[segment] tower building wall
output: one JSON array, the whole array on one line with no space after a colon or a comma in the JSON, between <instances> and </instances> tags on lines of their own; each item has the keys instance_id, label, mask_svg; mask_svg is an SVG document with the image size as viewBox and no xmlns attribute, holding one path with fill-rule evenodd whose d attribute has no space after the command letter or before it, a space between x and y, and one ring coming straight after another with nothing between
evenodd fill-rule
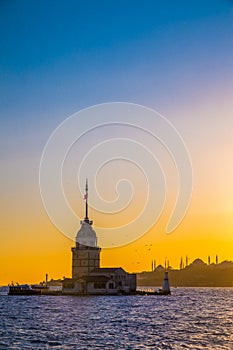
<instances>
[{"instance_id":1,"label":"tower building wall","mask_svg":"<svg viewBox=\"0 0 233 350\"><path fill-rule=\"evenodd\" d=\"M95 268L99 268L100 266L100 254L101 248L96 247L92 247L77 245L76 247L72 248L72 278L78 278L88 274Z\"/></svg>"}]
</instances>

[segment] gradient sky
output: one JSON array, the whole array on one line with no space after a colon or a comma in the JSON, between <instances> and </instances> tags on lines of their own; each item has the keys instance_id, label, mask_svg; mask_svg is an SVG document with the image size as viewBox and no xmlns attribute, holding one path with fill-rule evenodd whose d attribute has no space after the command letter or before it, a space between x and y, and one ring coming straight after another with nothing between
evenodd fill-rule
<instances>
[{"instance_id":1,"label":"gradient sky","mask_svg":"<svg viewBox=\"0 0 233 350\"><path fill-rule=\"evenodd\" d=\"M189 212L180 227L169 237L164 231L166 212L154 228L138 241L122 248L102 250L102 266L121 266L130 271L149 270L151 259L156 259L157 263L163 263L166 255L174 268L179 265L180 256L188 254L191 260L197 257L207 260L208 254L213 258L218 253L220 260L233 259L233 164L232 160L233 136L233 2L221 0L191 1L119 1L0 1L0 99L1 135L0 139L1 177L0 187L1 193L0 262L1 266L0 283L8 283L12 280L35 282L43 279L46 272L53 278L71 275L71 248L73 242L60 233L50 221L45 212L40 198L38 172L42 152L49 135L65 118L83 108L96 104L113 101L131 102L147 106L158 111L174 124L186 142L192 159L194 175L194 192ZM153 247L148 251L149 243Z\"/></svg>"}]
</instances>

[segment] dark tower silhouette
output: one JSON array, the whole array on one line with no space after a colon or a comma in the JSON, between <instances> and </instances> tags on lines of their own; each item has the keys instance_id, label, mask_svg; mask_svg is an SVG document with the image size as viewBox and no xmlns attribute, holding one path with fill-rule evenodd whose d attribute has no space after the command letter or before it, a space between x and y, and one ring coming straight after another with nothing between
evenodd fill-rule
<instances>
[{"instance_id":1,"label":"dark tower silhouette","mask_svg":"<svg viewBox=\"0 0 233 350\"><path fill-rule=\"evenodd\" d=\"M76 236L76 246L72 248L72 278L78 278L84 275L88 275L94 268L100 268L100 253L101 249L97 245L97 237L95 232L92 227L93 221L89 220L88 211L88 182L86 178L85 194L84 196L85 204L85 215L84 220L81 221L81 227L78 232Z\"/></svg>"}]
</instances>

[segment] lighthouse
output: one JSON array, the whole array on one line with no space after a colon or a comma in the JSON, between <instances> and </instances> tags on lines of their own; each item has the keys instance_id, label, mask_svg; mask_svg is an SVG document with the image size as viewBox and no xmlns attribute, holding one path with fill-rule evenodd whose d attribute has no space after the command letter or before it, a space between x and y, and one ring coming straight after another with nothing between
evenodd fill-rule
<instances>
[{"instance_id":1,"label":"lighthouse","mask_svg":"<svg viewBox=\"0 0 233 350\"><path fill-rule=\"evenodd\" d=\"M71 248L72 254L72 278L65 278L63 282L63 293L68 295L72 294L77 295L105 295L128 294L135 294L137 285L136 274L129 274L121 267L100 267L100 255L101 249L97 243L97 236L95 231L92 226L93 225L93 221L89 219L88 208L88 182L86 179L85 193L84 197L85 203L85 213L84 218L80 223L81 226L77 233L75 240L75 247Z\"/></svg>"},{"instance_id":2,"label":"lighthouse","mask_svg":"<svg viewBox=\"0 0 233 350\"><path fill-rule=\"evenodd\" d=\"M85 193L84 197L85 203L85 215L84 220L80 221L81 227L77 233L76 238L76 246L72 248L72 278L78 278L82 276L87 275L95 268L100 268L100 253L101 249L97 245L97 238L96 233L92 227L93 221L89 220L88 211L88 180L86 179Z\"/></svg>"},{"instance_id":3,"label":"lighthouse","mask_svg":"<svg viewBox=\"0 0 233 350\"><path fill-rule=\"evenodd\" d=\"M170 291L170 286L168 276L168 272L166 271L164 276L164 280L163 284L162 291L164 294L168 294L172 293Z\"/></svg>"}]
</instances>

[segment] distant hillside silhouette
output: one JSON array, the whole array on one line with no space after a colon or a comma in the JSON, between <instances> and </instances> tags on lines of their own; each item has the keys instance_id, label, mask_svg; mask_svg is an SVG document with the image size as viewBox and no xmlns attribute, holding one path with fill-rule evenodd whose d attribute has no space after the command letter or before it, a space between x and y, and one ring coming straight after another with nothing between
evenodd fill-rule
<instances>
[{"instance_id":1,"label":"distant hillside silhouette","mask_svg":"<svg viewBox=\"0 0 233 350\"><path fill-rule=\"evenodd\" d=\"M166 271L169 271L169 280L171 286L188 287L233 287L233 261L224 261L220 263L216 264L213 263L208 265L200 259L196 259L189 265L179 270L173 269L169 267ZM137 274L137 280L138 286L161 286L163 280L165 268L160 264L154 271L150 272L143 272Z\"/></svg>"}]
</instances>

